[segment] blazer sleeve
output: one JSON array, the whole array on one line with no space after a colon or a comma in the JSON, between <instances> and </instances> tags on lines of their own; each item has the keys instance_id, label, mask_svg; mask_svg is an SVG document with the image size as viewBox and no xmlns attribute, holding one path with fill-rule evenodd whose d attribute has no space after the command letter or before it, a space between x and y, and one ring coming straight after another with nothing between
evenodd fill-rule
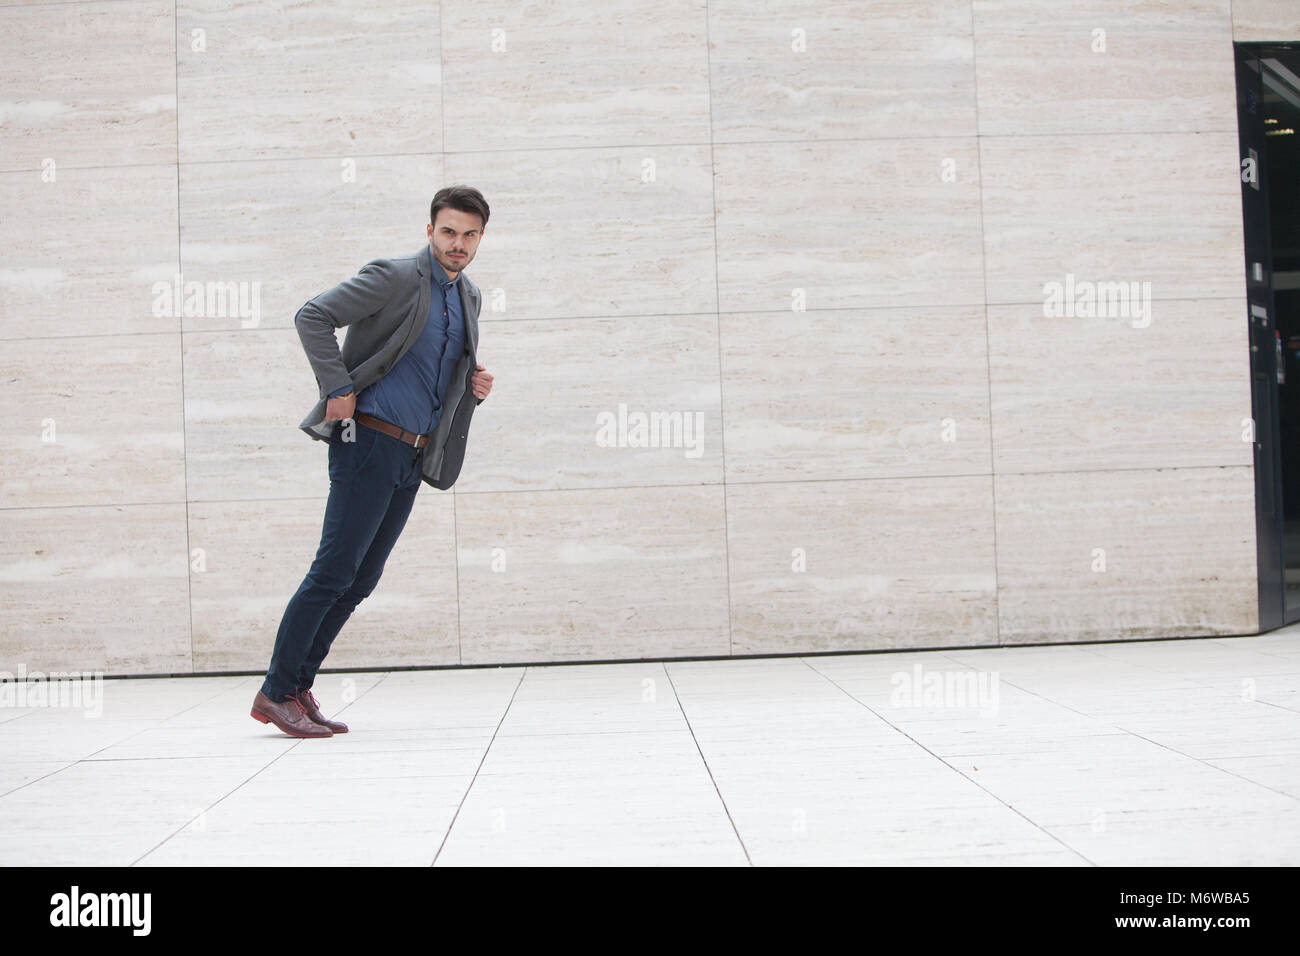
<instances>
[{"instance_id":1,"label":"blazer sleeve","mask_svg":"<svg viewBox=\"0 0 1300 956\"><path fill-rule=\"evenodd\" d=\"M393 297L396 272L390 259L379 259L368 263L357 274L305 303L295 315L294 323L316 378L322 399L352 384L351 375L342 359L334 329L355 323L380 311Z\"/></svg>"}]
</instances>

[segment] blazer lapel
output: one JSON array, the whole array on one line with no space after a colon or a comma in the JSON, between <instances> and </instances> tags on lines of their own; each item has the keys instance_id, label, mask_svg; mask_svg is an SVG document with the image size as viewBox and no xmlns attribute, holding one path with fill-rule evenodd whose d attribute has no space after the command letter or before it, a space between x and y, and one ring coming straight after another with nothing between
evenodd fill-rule
<instances>
[{"instance_id":1,"label":"blazer lapel","mask_svg":"<svg viewBox=\"0 0 1300 956\"><path fill-rule=\"evenodd\" d=\"M477 352L478 332L477 318L479 313L480 301L478 296L471 297L468 292L468 286L467 281L462 273L456 284L459 288L462 307L462 313L465 324L467 337L469 341L472 353L476 356Z\"/></svg>"}]
</instances>

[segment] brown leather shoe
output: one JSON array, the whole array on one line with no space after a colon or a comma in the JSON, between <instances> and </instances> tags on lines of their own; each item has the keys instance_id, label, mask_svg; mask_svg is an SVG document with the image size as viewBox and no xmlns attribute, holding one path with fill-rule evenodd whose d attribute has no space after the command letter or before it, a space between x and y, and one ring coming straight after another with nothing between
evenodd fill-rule
<instances>
[{"instance_id":1,"label":"brown leather shoe","mask_svg":"<svg viewBox=\"0 0 1300 956\"><path fill-rule=\"evenodd\" d=\"M334 733L345 733L349 731L347 725L341 722L326 719L321 712L314 697L309 689L299 691L296 698L306 714L312 721L329 729Z\"/></svg>"},{"instance_id":2,"label":"brown leather shoe","mask_svg":"<svg viewBox=\"0 0 1300 956\"><path fill-rule=\"evenodd\" d=\"M289 736L306 738L327 737L334 735L329 727L318 724L310 719L297 699L292 697L282 702L271 701L264 693L258 691L250 711L252 717L262 723L272 723Z\"/></svg>"}]
</instances>

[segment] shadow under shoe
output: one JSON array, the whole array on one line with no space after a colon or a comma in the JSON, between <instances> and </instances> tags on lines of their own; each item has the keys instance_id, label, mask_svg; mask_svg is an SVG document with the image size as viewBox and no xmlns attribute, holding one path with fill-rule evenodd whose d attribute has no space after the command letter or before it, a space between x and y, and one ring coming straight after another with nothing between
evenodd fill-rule
<instances>
[{"instance_id":1,"label":"shadow under shoe","mask_svg":"<svg viewBox=\"0 0 1300 956\"><path fill-rule=\"evenodd\" d=\"M264 693L258 691L250 711L252 717L262 723L271 723L290 736L306 738L329 737L334 734L329 727L318 724L311 719L296 698L292 697L282 702L271 701Z\"/></svg>"}]
</instances>

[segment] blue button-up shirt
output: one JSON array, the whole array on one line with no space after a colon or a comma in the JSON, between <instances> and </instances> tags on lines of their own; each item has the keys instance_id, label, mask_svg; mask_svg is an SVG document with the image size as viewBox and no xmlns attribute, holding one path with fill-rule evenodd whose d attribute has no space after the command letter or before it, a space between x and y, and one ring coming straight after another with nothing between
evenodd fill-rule
<instances>
[{"instance_id":1,"label":"blue button-up shirt","mask_svg":"<svg viewBox=\"0 0 1300 956\"><path fill-rule=\"evenodd\" d=\"M366 413L416 434L431 434L437 425L452 372L465 347L464 321L457 279L450 279L430 253L431 289L428 317L419 338L388 373L359 393L355 411ZM349 389L344 388L334 394L345 394Z\"/></svg>"}]
</instances>

